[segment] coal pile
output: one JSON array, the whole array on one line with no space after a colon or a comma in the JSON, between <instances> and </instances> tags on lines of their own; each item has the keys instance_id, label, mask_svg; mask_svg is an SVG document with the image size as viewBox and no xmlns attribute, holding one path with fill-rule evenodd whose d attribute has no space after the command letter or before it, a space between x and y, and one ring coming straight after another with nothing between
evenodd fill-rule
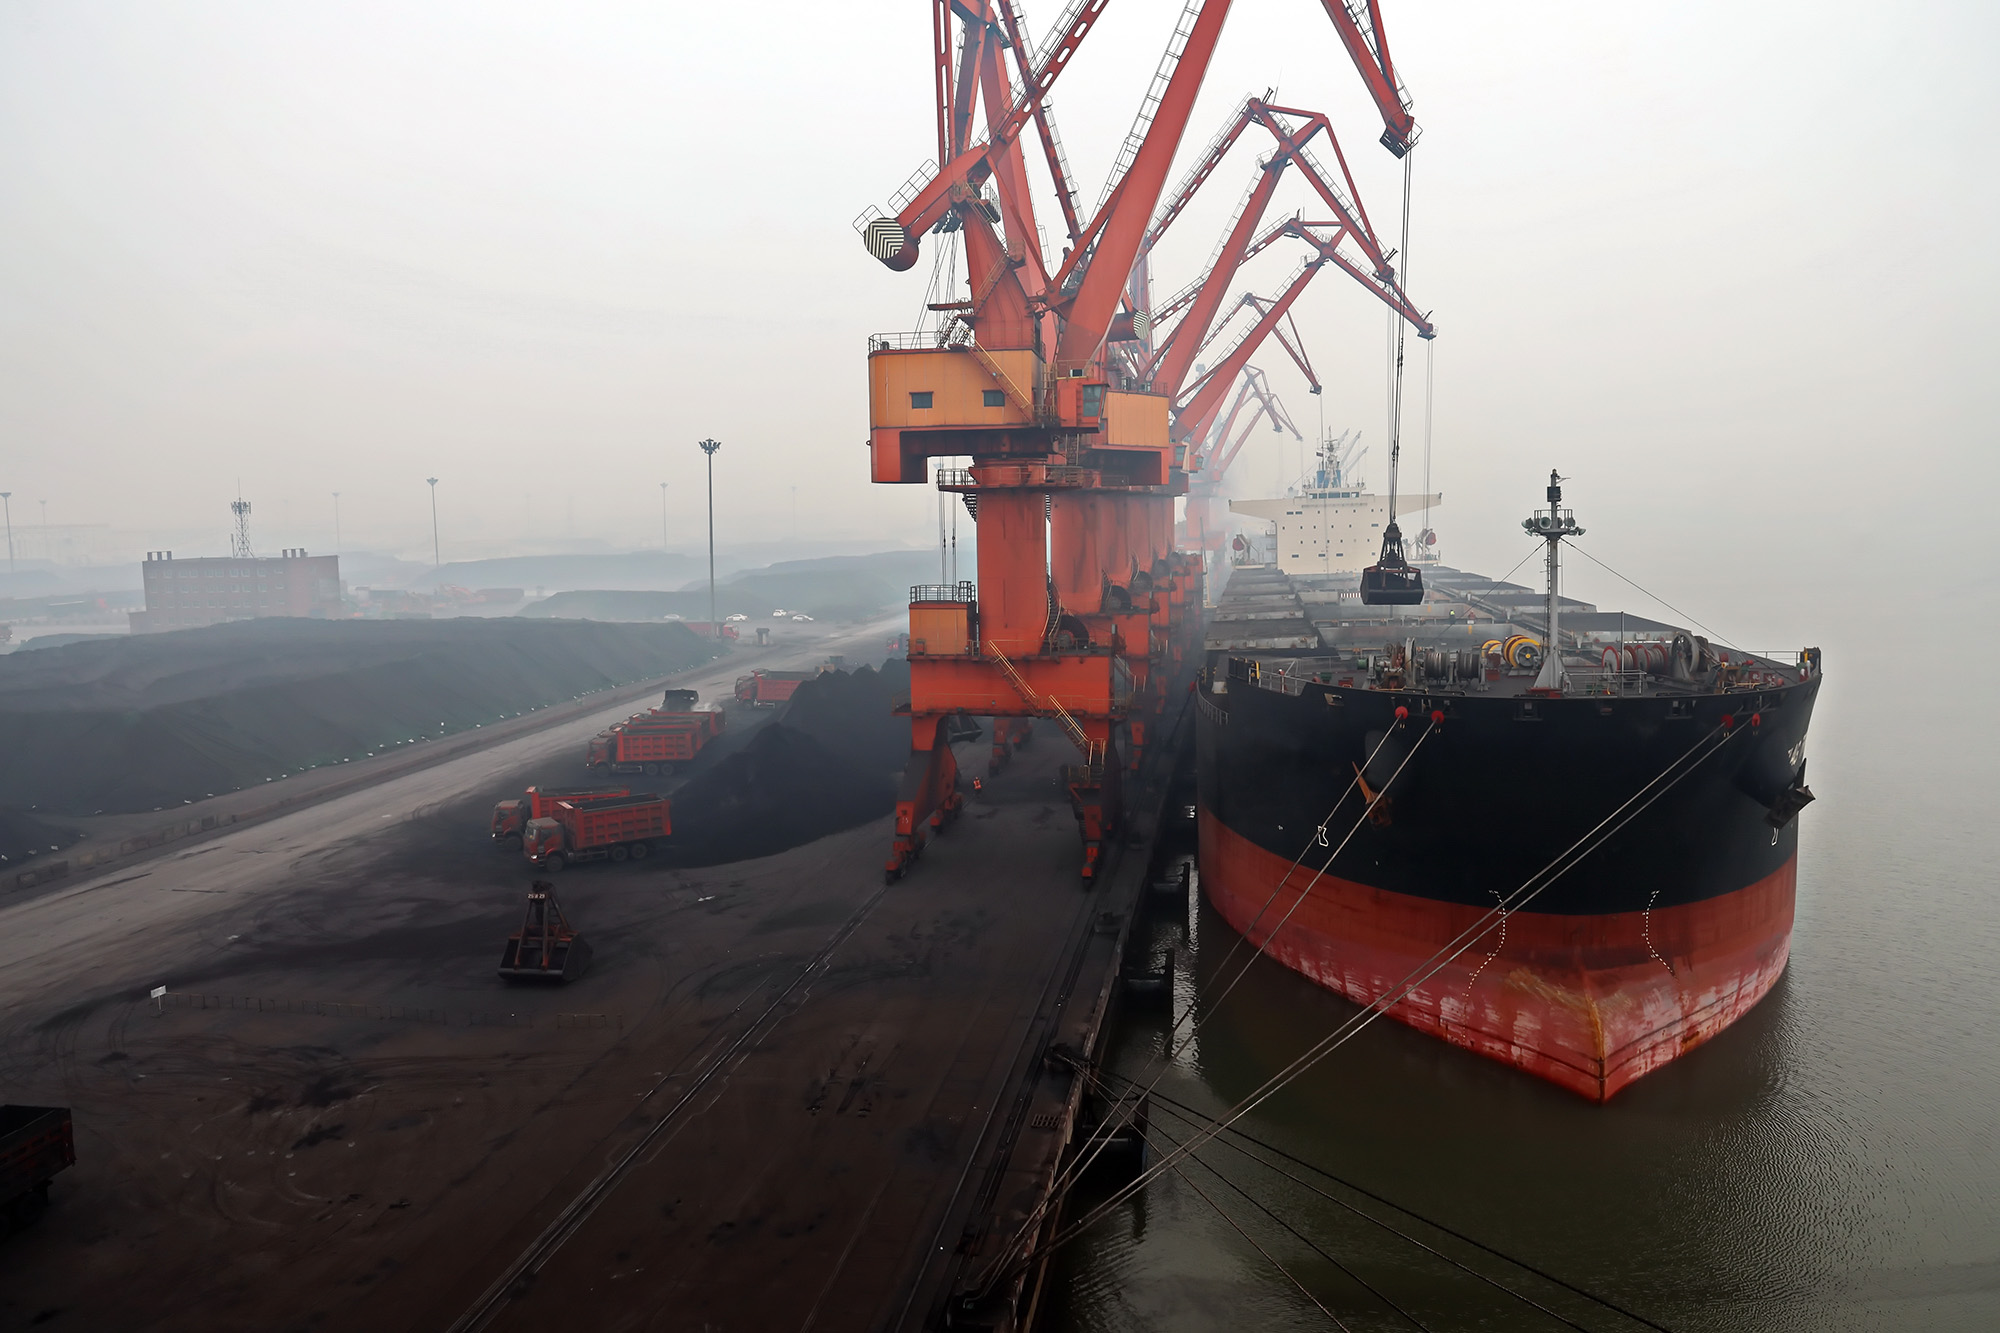
<instances>
[{"instance_id":1,"label":"coal pile","mask_svg":"<svg viewBox=\"0 0 2000 1333\"><path fill-rule=\"evenodd\" d=\"M899 773L905 768L910 751L909 718L895 716L895 707L909 702L910 672L907 660L891 659L879 671L865 666L852 672L828 671L800 685L780 718L780 724L807 735L866 770Z\"/></svg>"},{"instance_id":2,"label":"coal pile","mask_svg":"<svg viewBox=\"0 0 2000 1333\"><path fill-rule=\"evenodd\" d=\"M895 805L895 783L889 773L868 771L804 734L777 723L763 728L745 747L681 788L672 801L673 834L667 856L678 865L706 865L770 855L887 814Z\"/></svg>"},{"instance_id":3,"label":"coal pile","mask_svg":"<svg viewBox=\"0 0 2000 1333\"><path fill-rule=\"evenodd\" d=\"M879 671L865 667L853 672L827 672L801 685L777 721L765 726L740 750L690 780L673 797L670 859L681 865L705 865L770 855L887 814L894 808L897 779L908 761L909 721L892 710L909 696L908 663L894 660Z\"/></svg>"},{"instance_id":4,"label":"coal pile","mask_svg":"<svg viewBox=\"0 0 2000 1333\"><path fill-rule=\"evenodd\" d=\"M238 789L295 772L470 728L613 686L691 667L712 658L715 651L683 626L461 618L435 621L322 621L273 619L93 642L0 657L0 804L77 815L154 810Z\"/></svg>"}]
</instances>

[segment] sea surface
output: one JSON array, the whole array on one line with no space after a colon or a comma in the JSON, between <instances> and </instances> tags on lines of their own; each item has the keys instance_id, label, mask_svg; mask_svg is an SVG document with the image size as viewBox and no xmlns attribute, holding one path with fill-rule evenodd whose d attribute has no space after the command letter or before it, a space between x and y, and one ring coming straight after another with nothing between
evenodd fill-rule
<instances>
[{"instance_id":1,"label":"sea surface","mask_svg":"<svg viewBox=\"0 0 2000 1333\"><path fill-rule=\"evenodd\" d=\"M1826 676L1808 743L1808 780L1820 799L1803 812L1797 916L1789 971L1772 993L1735 1027L1600 1106L1386 1020L1375 1023L1245 1118L1238 1126L1294 1159L1264 1165L1217 1141L1059 1250L1041 1327L1073 1333L1232 1329L1641 1329L1645 1326L1332 1181L1322 1170L1671 1330L2000 1330L2000 779L2000 696L1976 663L1994 660L1990 630L1947 644L1922 632L1887 632L1827 648ZM1164 1066L1166 1011L1129 1013L1116 1034L1110 1067L1208 1116L1223 1113L1356 1011L1355 1007L1261 957L1183 1051ZM1175 1013L1216 993L1234 934L1196 892L1153 910L1147 926L1155 950L1175 949ZM1156 1100L1148 1133L1158 1148L1188 1135L1191 1124ZM1092 1178L1070 1198L1068 1216L1080 1217L1111 1185Z\"/></svg>"}]
</instances>

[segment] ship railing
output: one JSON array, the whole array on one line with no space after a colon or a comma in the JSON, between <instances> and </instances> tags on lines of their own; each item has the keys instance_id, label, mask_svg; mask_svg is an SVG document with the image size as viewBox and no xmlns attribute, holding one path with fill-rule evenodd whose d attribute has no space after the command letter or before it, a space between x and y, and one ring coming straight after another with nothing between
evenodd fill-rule
<instances>
[{"instance_id":1,"label":"ship railing","mask_svg":"<svg viewBox=\"0 0 2000 1333\"><path fill-rule=\"evenodd\" d=\"M1648 686L1659 679L1647 671L1607 671L1599 669L1569 667L1564 670L1572 693L1592 695L1635 696L1644 694Z\"/></svg>"},{"instance_id":2,"label":"ship railing","mask_svg":"<svg viewBox=\"0 0 2000 1333\"><path fill-rule=\"evenodd\" d=\"M868 349L871 353L881 351L924 350L970 345L974 340L973 331L961 322L951 321L937 328L931 329L873 334L868 337Z\"/></svg>"},{"instance_id":3,"label":"ship railing","mask_svg":"<svg viewBox=\"0 0 2000 1333\"><path fill-rule=\"evenodd\" d=\"M976 603L976 590L973 581L963 580L953 584L921 584L911 586L909 601L913 603Z\"/></svg>"}]
</instances>

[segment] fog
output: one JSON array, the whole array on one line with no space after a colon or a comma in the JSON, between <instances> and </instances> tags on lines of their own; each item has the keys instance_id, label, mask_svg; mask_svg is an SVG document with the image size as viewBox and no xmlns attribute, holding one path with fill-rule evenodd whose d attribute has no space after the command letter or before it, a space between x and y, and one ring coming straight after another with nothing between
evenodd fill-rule
<instances>
[{"instance_id":1,"label":"fog","mask_svg":"<svg viewBox=\"0 0 2000 1333\"><path fill-rule=\"evenodd\" d=\"M226 552L229 499L250 497L259 546L332 549L337 491L344 547L428 559L432 475L445 560L532 550L698 547L703 519L702 436L715 437L717 527L736 547L873 549L935 542L936 494L866 481L865 336L915 327L931 265L894 275L866 255L849 223L935 153L925 5L87 4L16 1L0 10L0 490L10 490L18 556L103 565L168 545L185 555ZM1991 608L1994 382L1995 10L1984 5L1522 6L1389 3L1386 26L1424 133L1415 157L1407 287L1437 321L1429 464L1445 560L1499 574L1527 549L1518 525L1558 466L1596 556L1740 641L1803 642L1859 596L1937 595ZM1329 112L1377 228L1394 244L1401 166L1374 143L1380 124L1316 0L1239 0L1182 150L1184 164L1246 91ZM1259 358L1303 431L1362 429L1374 486L1386 483L1383 309L1339 274L1320 276L1296 316L1326 390L1318 399L1275 347ZM1053 99L1086 206L1093 202L1179 7L1114 4ZM1160 290L1178 288L1206 257L1253 169L1248 135L1156 257ZM1299 446L1265 432L1237 464L1236 493L1267 493L1298 475ZM1426 351L1412 351L1403 487L1424 467ZM1647 609L1599 567L1576 562L1575 592ZM1276 248L1238 283L1268 293L1298 258ZM1038 33L1059 8L1045 0L1027 16ZM1273 213L1308 205L1292 181Z\"/></svg>"}]
</instances>

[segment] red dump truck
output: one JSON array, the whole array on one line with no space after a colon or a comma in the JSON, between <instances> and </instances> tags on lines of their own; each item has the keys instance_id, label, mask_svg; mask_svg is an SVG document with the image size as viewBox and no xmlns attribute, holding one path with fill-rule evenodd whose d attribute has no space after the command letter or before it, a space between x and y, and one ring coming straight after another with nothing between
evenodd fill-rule
<instances>
[{"instance_id":1,"label":"red dump truck","mask_svg":"<svg viewBox=\"0 0 2000 1333\"><path fill-rule=\"evenodd\" d=\"M490 832L495 841L520 840L528 821L549 816L558 802L565 801L581 804L624 797L631 794L629 788L621 786L546 788L530 786L522 799L504 800L496 804L492 814Z\"/></svg>"},{"instance_id":2,"label":"red dump truck","mask_svg":"<svg viewBox=\"0 0 2000 1333\"><path fill-rule=\"evenodd\" d=\"M803 682L814 678L820 673L816 671L768 671L760 669L737 679L735 686L735 699L755 707L774 707L788 701Z\"/></svg>"},{"instance_id":3,"label":"red dump truck","mask_svg":"<svg viewBox=\"0 0 2000 1333\"><path fill-rule=\"evenodd\" d=\"M698 697L694 690L668 690L661 707L634 716L591 739L586 749L586 766L653 776L673 772L675 766L691 762L707 744L723 734L724 716L719 710L695 708Z\"/></svg>"},{"instance_id":4,"label":"red dump truck","mask_svg":"<svg viewBox=\"0 0 2000 1333\"><path fill-rule=\"evenodd\" d=\"M0 1104L0 1231L12 1226L24 1226L38 1218L46 1206L51 1182L55 1175L75 1163L74 1139L70 1111L66 1108Z\"/></svg>"},{"instance_id":5,"label":"red dump truck","mask_svg":"<svg viewBox=\"0 0 2000 1333\"><path fill-rule=\"evenodd\" d=\"M559 801L549 816L528 821L522 842L525 856L534 868L553 871L578 862L606 859L616 862L643 858L651 852L653 841L671 836L670 801L655 794L636 794L624 798L581 805Z\"/></svg>"}]
</instances>

